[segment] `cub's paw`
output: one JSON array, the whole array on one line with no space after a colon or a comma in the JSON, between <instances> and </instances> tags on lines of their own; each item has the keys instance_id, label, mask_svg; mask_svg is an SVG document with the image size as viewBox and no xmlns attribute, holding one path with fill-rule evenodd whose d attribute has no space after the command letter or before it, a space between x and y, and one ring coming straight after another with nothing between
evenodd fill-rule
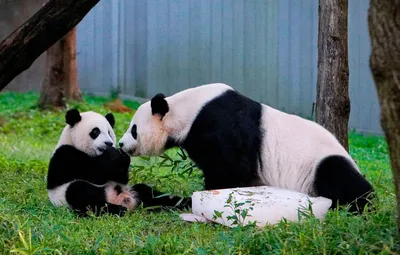
<instances>
[{"instance_id":1,"label":"cub's paw","mask_svg":"<svg viewBox=\"0 0 400 255\"><path fill-rule=\"evenodd\" d=\"M122 192L116 197L115 202L115 203L124 207L131 211L135 210L138 204L138 202L137 193L134 191L129 188L131 187L124 187Z\"/></svg>"}]
</instances>

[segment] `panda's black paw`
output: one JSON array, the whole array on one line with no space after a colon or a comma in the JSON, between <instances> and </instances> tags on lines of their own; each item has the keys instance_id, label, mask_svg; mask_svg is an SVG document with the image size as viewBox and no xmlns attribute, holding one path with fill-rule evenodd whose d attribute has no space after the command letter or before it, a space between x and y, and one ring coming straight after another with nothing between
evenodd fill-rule
<instances>
[{"instance_id":1,"label":"panda's black paw","mask_svg":"<svg viewBox=\"0 0 400 255\"><path fill-rule=\"evenodd\" d=\"M183 198L176 196L172 196L168 194L158 191L145 184L140 183L133 186L132 187L133 190L136 191L140 199L140 200L144 207L156 206L167 207L173 207L179 209L190 209L192 202L191 198Z\"/></svg>"},{"instance_id":2,"label":"panda's black paw","mask_svg":"<svg viewBox=\"0 0 400 255\"><path fill-rule=\"evenodd\" d=\"M114 147L111 146L106 148L105 149L102 155L103 155L103 157L108 159L110 160L114 160L119 158L120 157L120 153L118 149Z\"/></svg>"},{"instance_id":3,"label":"panda's black paw","mask_svg":"<svg viewBox=\"0 0 400 255\"><path fill-rule=\"evenodd\" d=\"M153 188L145 184L139 183L141 184L136 184L132 186L132 191L136 192L138 195L140 201L145 207L153 205L153 201L157 194L154 194L154 192Z\"/></svg>"},{"instance_id":4,"label":"panda's black paw","mask_svg":"<svg viewBox=\"0 0 400 255\"><path fill-rule=\"evenodd\" d=\"M119 216L121 217L125 216L125 215L128 210L128 209L123 206L120 205L108 204L107 205L104 209L106 213Z\"/></svg>"},{"instance_id":5,"label":"panda's black paw","mask_svg":"<svg viewBox=\"0 0 400 255\"><path fill-rule=\"evenodd\" d=\"M116 148L112 147L108 147L103 151L102 155L98 156L98 160L99 164L103 165L108 168L111 166L115 166L117 161L118 163L120 159L120 154Z\"/></svg>"},{"instance_id":6,"label":"panda's black paw","mask_svg":"<svg viewBox=\"0 0 400 255\"><path fill-rule=\"evenodd\" d=\"M106 149L101 157L101 164L106 170L114 172L128 172L129 166L130 166L131 158L125 153L119 149L112 147L110 147Z\"/></svg>"},{"instance_id":7,"label":"panda's black paw","mask_svg":"<svg viewBox=\"0 0 400 255\"><path fill-rule=\"evenodd\" d=\"M131 161L131 157L127 154L120 148L118 150L119 153L119 157L120 167L124 169L128 169L130 165Z\"/></svg>"},{"instance_id":8,"label":"panda's black paw","mask_svg":"<svg viewBox=\"0 0 400 255\"><path fill-rule=\"evenodd\" d=\"M138 193L142 201L144 199L142 198L147 198L152 199L153 197L153 188L145 184L141 183L140 183L132 186L132 189Z\"/></svg>"}]
</instances>

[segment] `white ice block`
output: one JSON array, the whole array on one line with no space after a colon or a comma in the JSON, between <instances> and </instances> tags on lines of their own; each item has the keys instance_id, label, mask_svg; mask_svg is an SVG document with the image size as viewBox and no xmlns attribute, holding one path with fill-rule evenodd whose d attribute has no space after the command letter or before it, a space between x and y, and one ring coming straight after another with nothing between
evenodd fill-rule
<instances>
[{"instance_id":1,"label":"white ice block","mask_svg":"<svg viewBox=\"0 0 400 255\"><path fill-rule=\"evenodd\" d=\"M192 196L192 213L195 215L186 214L181 216L182 220L193 221L199 221L203 222L212 221L231 227L237 226L234 222L226 217L236 215L238 217L240 224L245 225L255 221L257 226L262 227L268 224L272 225L278 223L283 217L288 221L299 221L299 211L309 212L310 201L314 217L322 220L333 202L329 199L324 197L311 197L305 194L289 190L266 186L252 187L228 189L223 189L206 191L194 192ZM243 222L243 218L240 214L246 210L248 208L248 213ZM221 212L220 217L213 217L218 215L215 211ZM227 202L231 193L231 202ZM239 210L235 214L233 210Z\"/></svg>"}]
</instances>

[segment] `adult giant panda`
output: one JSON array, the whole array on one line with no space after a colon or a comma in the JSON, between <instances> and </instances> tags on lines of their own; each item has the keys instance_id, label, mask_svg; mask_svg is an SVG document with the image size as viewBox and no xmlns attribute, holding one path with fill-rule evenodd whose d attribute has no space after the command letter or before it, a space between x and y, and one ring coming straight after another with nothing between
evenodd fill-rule
<instances>
[{"instance_id":1,"label":"adult giant panda","mask_svg":"<svg viewBox=\"0 0 400 255\"><path fill-rule=\"evenodd\" d=\"M204 173L205 189L214 189L266 185L289 189L315 196L322 196L332 199L332 207L339 205L348 205L351 212L361 212L369 200L367 196L375 192L373 187L363 176L356 164L347 152L333 135L317 123L278 110L245 97L226 84L215 83L187 89L169 97L157 93L150 101L141 105L135 113L128 129L119 142L120 147L131 156L140 155L158 155L168 148L179 146L186 150L191 158Z\"/></svg>"},{"instance_id":2,"label":"adult giant panda","mask_svg":"<svg viewBox=\"0 0 400 255\"><path fill-rule=\"evenodd\" d=\"M81 216L85 216L90 210L97 215L105 213L124 215L126 211L133 210L141 203L144 207L153 206L175 206L182 198L163 196L158 198L162 193L144 184L137 184L133 186L128 186L129 175L130 157L121 150L115 148L116 137L113 128L115 124L114 116L110 113L104 116L92 111L80 113L77 109L68 110L65 116L67 124L63 130L49 163L47 179L47 187L49 198L53 205L58 206L66 205ZM177 207L181 209L191 202L189 198L184 200Z\"/></svg>"}]
</instances>

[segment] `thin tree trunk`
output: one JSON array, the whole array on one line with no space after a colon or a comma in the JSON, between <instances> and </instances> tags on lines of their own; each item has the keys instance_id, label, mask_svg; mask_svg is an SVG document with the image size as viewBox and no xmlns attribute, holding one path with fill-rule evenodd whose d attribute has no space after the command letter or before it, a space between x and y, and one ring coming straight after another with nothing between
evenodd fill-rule
<instances>
[{"instance_id":1,"label":"thin tree trunk","mask_svg":"<svg viewBox=\"0 0 400 255\"><path fill-rule=\"evenodd\" d=\"M370 66L379 97L381 112L381 124L385 134L389 149L392 171L394 179L395 189L397 200L397 214L398 212L397 223L400 232L400 137L400 0L371 0L368 16L369 32L371 39L372 52L370 59Z\"/></svg>"},{"instance_id":2,"label":"thin tree trunk","mask_svg":"<svg viewBox=\"0 0 400 255\"><path fill-rule=\"evenodd\" d=\"M64 41L65 53L64 58L65 62L66 82L67 86L66 89L66 98L70 100L75 100L79 101L82 100L81 90L79 89L77 72L76 49L76 27L65 36Z\"/></svg>"},{"instance_id":3,"label":"thin tree trunk","mask_svg":"<svg viewBox=\"0 0 400 255\"><path fill-rule=\"evenodd\" d=\"M346 150L348 150L348 126L350 111L350 102L348 88L349 79L348 56L348 24L347 20L348 10L348 0L319 0L319 17L318 40L318 67L317 88L316 111L316 122L320 124L328 130L333 133Z\"/></svg>"},{"instance_id":4,"label":"thin tree trunk","mask_svg":"<svg viewBox=\"0 0 400 255\"><path fill-rule=\"evenodd\" d=\"M10 35L0 43L0 91L19 74L30 67L35 60L44 52L64 36L81 21L86 14L100 1L98 0L49 0L42 8Z\"/></svg>"},{"instance_id":5,"label":"thin tree trunk","mask_svg":"<svg viewBox=\"0 0 400 255\"><path fill-rule=\"evenodd\" d=\"M40 108L53 107L66 107L66 100L81 100L82 98L77 81L76 58L76 28L74 28L65 36L47 50L46 67L45 75L43 80L39 102Z\"/></svg>"},{"instance_id":6,"label":"thin tree trunk","mask_svg":"<svg viewBox=\"0 0 400 255\"><path fill-rule=\"evenodd\" d=\"M64 107L66 104L64 94L65 87L66 87L63 70L63 60L62 41L60 40L48 49L46 54L46 64L45 73L42 85L39 102L39 107L44 108L50 105L54 107Z\"/></svg>"}]
</instances>

